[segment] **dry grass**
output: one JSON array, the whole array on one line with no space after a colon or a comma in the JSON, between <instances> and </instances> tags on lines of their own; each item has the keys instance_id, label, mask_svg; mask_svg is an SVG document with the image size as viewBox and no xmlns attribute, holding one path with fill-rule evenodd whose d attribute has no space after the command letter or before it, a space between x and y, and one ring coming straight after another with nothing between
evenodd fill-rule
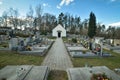
<instances>
[{"instance_id":1,"label":"dry grass","mask_svg":"<svg viewBox=\"0 0 120 80\"><path fill-rule=\"evenodd\" d=\"M53 70L49 73L48 80L68 80L67 73L66 71Z\"/></svg>"},{"instance_id":2,"label":"dry grass","mask_svg":"<svg viewBox=\"0 0 120 80\"><path fill-rule=\"evenodd\" d=\"M40 65L42 62L44 58L44 57L39 56L25 55L21 55L16 52L12 51L0 51L0 68L2 68L7 65Z\"/></svg>"},{"instance_id":3,"label":"dry grass","mask_svg":"<svg viewBox=\"0 0 120 80\"><path fill-rule=\"evenodd\" d=\"M111 69L119 68L120 66L120 54L115 53L111 51L105 50L105 51L110 53L114 56L113 57L103 58L72 58L72 60L74 67L84 67L85 65L86 64L94 66L106 66L110 68Z\"/></svg>"}]
</instances>

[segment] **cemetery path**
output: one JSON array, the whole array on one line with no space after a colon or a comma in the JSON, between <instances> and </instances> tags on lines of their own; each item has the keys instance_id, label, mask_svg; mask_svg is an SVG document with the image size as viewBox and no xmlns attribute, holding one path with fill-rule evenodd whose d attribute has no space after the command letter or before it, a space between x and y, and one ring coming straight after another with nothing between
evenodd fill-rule
<instances>
[{"instance_id":1,"label":"cemetery path","mask_svg":"<svg viewBox=\"0 0 120 80\"><path fill-rule=\"evenodd\" d=\"M42 66L47 66L51 68L49 69L56 70L66 70L68 68L74 67L73 66L69 56L64 44L62 39L61 38L57 38L55 42L49 51L42 64Z\"/></svg>"}]
</instances>

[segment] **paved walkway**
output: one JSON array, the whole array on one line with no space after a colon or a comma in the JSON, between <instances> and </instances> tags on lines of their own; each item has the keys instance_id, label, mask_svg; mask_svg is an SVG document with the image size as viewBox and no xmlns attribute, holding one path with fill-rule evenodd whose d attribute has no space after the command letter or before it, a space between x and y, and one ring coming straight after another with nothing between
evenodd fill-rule
<instances>
[{"instance_id":1,"label":"paved walkway","mask_svg":"<svg viewBox=\"0 0 120 80\"><path fill-rule=\"evenodd\" d=\"M42 66L47 66L51 68L49 69L56 70L66 70L68 68L74 67L73 66L69 56L64 44L61 38L57 38L55 42L49 51L47 55L42 64Z\"/></svg>"}]
</instances>

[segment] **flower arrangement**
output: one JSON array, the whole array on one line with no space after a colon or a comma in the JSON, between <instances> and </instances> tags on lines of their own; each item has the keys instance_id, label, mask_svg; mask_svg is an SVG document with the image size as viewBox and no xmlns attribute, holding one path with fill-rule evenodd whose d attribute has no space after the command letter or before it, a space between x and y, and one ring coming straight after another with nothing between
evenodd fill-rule
<instances>
[{"instance_id":1,"label":"flower arrangement","mask_svg":"<svg viewBox=\"0 0 120 80\"><path fill-rule=\"evenodd\" d=\"M97 74L93 74L91 78L91 80L112 80L112 78L108 78L106 74L104 73L101 74L101 73Z\"/></svg>"}]
</instances>

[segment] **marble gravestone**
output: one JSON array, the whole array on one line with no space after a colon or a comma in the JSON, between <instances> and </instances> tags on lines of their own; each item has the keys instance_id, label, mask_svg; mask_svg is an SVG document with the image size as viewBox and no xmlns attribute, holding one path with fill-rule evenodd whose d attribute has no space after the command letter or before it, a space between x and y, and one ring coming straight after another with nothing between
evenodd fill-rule
<instances>
[{"instance_id":1,"label":"marble gravestone","mask_svg":"<svg viewBox=\"0 0 120 80\"><path fill-rule=\"evenodd\" d=\"M100 45L100 54L102 57L103 53L102 55L103 51L102 49L103 47L103 42L102 44L101 39L97 38L95 39L95 43Z\"/></svg>"}]
</instances>

